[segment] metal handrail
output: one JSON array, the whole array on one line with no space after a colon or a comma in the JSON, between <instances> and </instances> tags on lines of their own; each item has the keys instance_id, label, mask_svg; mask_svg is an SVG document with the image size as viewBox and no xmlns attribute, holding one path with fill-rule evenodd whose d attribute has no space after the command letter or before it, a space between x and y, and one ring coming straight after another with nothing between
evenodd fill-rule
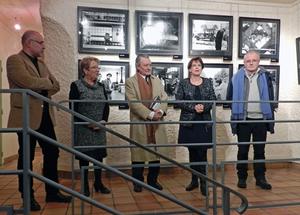
<instances>
[{"instance_id":1,"label":"metal handrail","mask_svg":"<svg viewBox=\"0 0 300 215\"><path fill-rule=\"evenodd\" d=\"M192 173L214 185L214 189L217 186L222 188L223 194L224 214L229 214L230 204L229 194L231 193L237 196L241 199L241 203L240 207L236 209L238 213L243 213L247 208L248 202L245 196L238 192L192 169L183 165L182 164L163 155L143 145L138 143L123 135L108 128L97 122L71 110L44 97L37 93L30 90L20 89L13 89L9 90L1 89L0 93L22 93L23 97L23 126L24 150L24 167L23 171L24 179L24 193L25 201L24 210L25 214L29 213L29 185L29 177L30 175L38 179L64 190L68 193L74 195L73 191L65 187L43 177L35 174L29 170L29 156L28 144L25 146L29 141L29 134L32 134L44 139L60 148L87 160L101 167L142 186L151 191L166 198L183 207L199 214L205 214L204 211L200 210L181 202L171 196L167 195L162 192L127 175L121 172L103 164L92 158L71 148L57 142L29 128L29 108L28 95L33 96L37 98L61 109L81 119L96 125L108 132L124 140L160 157L165 160ZM90 199L78 193L75 196L85 201ZM97 206L107 209L101 203ZM110 211L115 214L119 214L114 210ZM90 203L95 205L93 201L87 201Z\"/></svg>"},{"instance_id":2,"label":"metal handrail","mask_svg":"<svg viewBox=\"0 0 300 215\"><path fill-rule=\"evenodd\" d=\"M223 191L223 204L229 204L229 200L228 198L230 193L232 193L239 197L241 200L241 204L239 208L235 208L238 213L243 213L247 209L248 203L247 199L243 195L236 191L219 183L216 181L207 177L207 176L200 173L194 170L189 167L187 167L178 162L167 157L157 152L150 149L146 146L142 145L119 133L107 128L101 124L97 123L94 122L96 121L91 120L87 120L88 122L93 123L94 123L102 129L103 129L128 142L158 156L167 161L173 164L194 174L208 182L212 183L214 188L217 186L221 187ZM68 103L75 102L108 102L105 100L106 101L100 100L64 100L66 101L62 101L59 103L68 102ZM157 122L148 121L143 123L136 121L138 122L128 122L125 124L157 124ZM229 214L229 206L224 206L224 214ZM213 125L213 121L198 121L198 123L212 123ZM203 102L207 102L212 103L212 101L200 101ZM212 145L210 144L198 144L201 145ZM189 100L187 101L181 101L184 102L192 102ZM132 102L142 102L140 101L129 101ZM214 205L217 201L215 197ZM214 100L214 107L216 106ZM111 124L109 123L103 123L106 124ZM169 123L169 121L165 123ZM88 148L90 147L86 147L84 148ZM161 124L165 122L160 123ZM189 122L191 121L186 121ZM213 146L215 145L214 143Z\"/></svg>"}]
</instances>

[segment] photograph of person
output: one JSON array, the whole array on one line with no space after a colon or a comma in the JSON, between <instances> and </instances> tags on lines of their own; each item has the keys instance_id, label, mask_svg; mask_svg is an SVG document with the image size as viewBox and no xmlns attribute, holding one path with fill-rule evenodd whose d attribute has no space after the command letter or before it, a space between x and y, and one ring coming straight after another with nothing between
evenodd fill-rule
<instances>
[{"instance_id":1,"label":"photograph of person","mask_svg":"<svg viewBox=\"0 0 300 215\"><path fill-rule=\"evenodd\" d=\"M79 52L94 52L113 53L121 51L127 52L128 46L128 10L123 10L102 8L78 7L78 21L79 29L78 33L79 43Z\"/></svg>"},{"instance_id":2,"label":"photograph of person","mask_svg":"<svg viewBox=\"0 0 300 215\"><path fill-rule=\"evenodd\" d=\"M158 77L161 81L168 96L169 101L170 100L175 100L175 93L177 90L179 83L180 80L183 79L183 64L177 63L179 64L171 63L152 63L152 74Z\"/></svg>"},{"instance_id":3,"label":"photograph of person","mask_svg":"<svg viewBox=\"0 0 300 215\"><path fill-rule=\"evenodd\" d=\"M108 94L108 99L111 100L125 100L125 81L128 76L128 68L126 68L126 65L114 65L110 63L104 62L101 65L101 76L98 77L98 81L103 83L105 86L106 91Z\"/></svg>"},{"instance_id":4,"label":"photograph of person","mask_svg":"<svg viewBox=\"0 0 300 215\"><path fill-rule=\"evenodd\" d=\"M215 93L217 100L226 100L226 96L228 85L233 73L232 68L233 70L233 65L231 64L206 64L205 68L204 68L202 73L202 77L209 78L211 78L213 82L213 85ZM221 106L221 103L217 104Z\"/></svg>"},{"instance_id":5,"label":"photograph of person","mask_svg":"<svg viewBox=\"0 0 300 215\"><path fill-rule=\"evenodd\" d=\"M225 21L219 21L199 20L193 20L192 44L192 49L195 50L227 50L228 48L229 25L229 22Z\"/></svg>"}]
</instances>

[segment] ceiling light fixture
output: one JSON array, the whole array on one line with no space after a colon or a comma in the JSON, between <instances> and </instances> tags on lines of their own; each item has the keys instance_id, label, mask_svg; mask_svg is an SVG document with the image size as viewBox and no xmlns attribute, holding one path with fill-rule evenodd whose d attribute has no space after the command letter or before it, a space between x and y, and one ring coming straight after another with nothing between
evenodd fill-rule
<instances>
[{"instance_id":1,"label":"ceiling light fixture","mask_svg":"<svg viewBox=\"0 0 300 215\"><path fill-rule=\"evenodd\" d=\"M14 20L15 18L15 22L14 26L15 30L20 31L21 29L21 25L17 22L17 18L15 16Z\"/></svg>"},{"instance_id":2,"label":"ceiling light fixture","mask_svg":"<svg viewBox=\"0 0 300 215\"><path fill-rule=\"evenodd\" d=\"M20 29L21 31L21 25L17 23L14 25L15 30L19 31Z\"/></svg>"}]
</instances>

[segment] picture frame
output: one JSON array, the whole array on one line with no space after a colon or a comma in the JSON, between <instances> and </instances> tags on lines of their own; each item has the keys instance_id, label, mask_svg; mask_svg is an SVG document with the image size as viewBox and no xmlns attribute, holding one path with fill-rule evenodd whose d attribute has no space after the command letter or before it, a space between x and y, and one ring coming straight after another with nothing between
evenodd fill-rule
<instances>
[{"instance_id":1,"label":"picture frame","mask_svg":"<svg viewBox=\"0 0 300 215\"><path fill-rule=\"evenodd\" d=\"M210 64L205 64L201 76L207 78L211 78L213 82L214 88L215 93L218 101L217 105L223 105L223 108L228 108L230 104L226 103L222 103L221 101L225 101L226 99L228 85L233 75L233 65L231 64L214 64L208 63Z\"/></svg>"},{"instance_id":2,"label":"picture frame","mask_svg":"<svg viewBox=\"0 0 300 215\"><path fill-rule=\"evenodd\" d=\"M222 57L232 59L233 30L233 17L231 16L210 15L198 14L189 14L189 56L205 56Z\"/></svg>"},{"instance_id":3,"label":"picture frame","mask_svg":"<svg viewBox=\"0 0 300 215\"><path fill-rule=\"evenodd\" d=\"M183 29L183 13L164 12L150 11L136 11L136 54L145 54L162 56L175 55L182 55L183 51L182 33Z\"/></svg>"},{"instance_id":4,"label":"picture frame","mask_svg":"<svg viewBox=\"0 0 300 215\"><path fill-rule=\"evenodd\" d=\"M280 35L280 19L253 18L247 17L239 17L239 39L238 52L238 56L242 58L249 50L254 50L260 53L261 58L271 58L271 61L278 62L279 60Z\"/></svg>"},{"instance_id":5,"label":"picture frame","mask_svg":"<svg viewBox=\"0 0 300 215\"><path fill-rule=\"evenodd\" d=\"M300 83L300 37L296 38L296 47L297 63L298 79L298 86Z\"/></svg>"},{"instance_id":6,"label":"picture frame","mask_svg":"<svg viewBox=\"0 0 300 215\"><path fill-rule=\"evenodd\" d=\"M280 75L280 66L278 65L261 65L259 66L265 69L265 70L269 72L272 79L274 94L274 101L278 101L279 99L279 93ZM239 64L238 67L238 69L242 68L244 66L243 64ZM278 103L274 103L274 107L277 108L278 108Z\"/></svg>"},{"instance_id":7,"label":"picture frame","mask_svg":"<svg viewBox=\"0 0 300 215\"><path fill-rule=\"evenodd\" d=\"M103 8L85 7L78 7L77 10L78 39L78 53L87 53L120 54L118 53L128 54L128 32L129 10L124 10Z\"/></svg>"},{"instance_id":8,"label":"picture frame","mask_svg":"<svg viewBox=\"0 0 300 215\"><path fill-rule=\"evenodd\" d=\"M171 100L175 100L175 94L177 90L179 83L183 78L183 64L181 63L167 63L153 62L152 65L152 74L156 76L161 80L162 84L164 87L164 89L168 96L168 100L173 101ZM169 104L173 105L177 105L171 102Z\"/></svg>"},{"instance_id":9,"label":"picture frame","mask_svg":"<svg viewBox=\"0 0 300 215\"><path fill-rule=\"evenodd\" d=\"M124 109L128 108L128 104L125 101L125 81L129 76L129 62L115 61L100 61L100 72L98 77L98 81L104 84L105 88L108 98L108 100L113 101L109 103L111 104L109 105L119 105L119 108ZM82 76L80 69L80 60L78 60L78 78L81 78ZM110 82L106 80L109 78Z\"/></svg>"}]
</instances>

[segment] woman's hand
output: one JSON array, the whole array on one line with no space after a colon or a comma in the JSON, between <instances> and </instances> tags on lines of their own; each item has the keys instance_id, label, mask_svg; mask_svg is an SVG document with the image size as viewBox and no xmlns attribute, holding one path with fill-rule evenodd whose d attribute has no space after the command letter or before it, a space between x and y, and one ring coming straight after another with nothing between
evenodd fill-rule
<instances>
[{"instance_id":1,"label":"woman's hand","mask_svg":"<svg viewBox=\"0 0 300 215\"><path fill-rule=\"evenodd\" d=\"M204 110L204 105L202 104L197 104L197 106L196 104L194 108L197 113L202 113Z\"/></svg>"},{"instance_id":2,"label":"woman's hand","mask_svg":"<svg viewBox=\"0 0 300 215\"><path fill-rule=\"evenodd\" d=\"M102 129L98 126L92 123L87 126L95 131L101 130ZM106 121L102 120L97 123L99 123L103 125L104 126L106 125L102 123L106 123Z\"/></svg>"}]
</instances>

